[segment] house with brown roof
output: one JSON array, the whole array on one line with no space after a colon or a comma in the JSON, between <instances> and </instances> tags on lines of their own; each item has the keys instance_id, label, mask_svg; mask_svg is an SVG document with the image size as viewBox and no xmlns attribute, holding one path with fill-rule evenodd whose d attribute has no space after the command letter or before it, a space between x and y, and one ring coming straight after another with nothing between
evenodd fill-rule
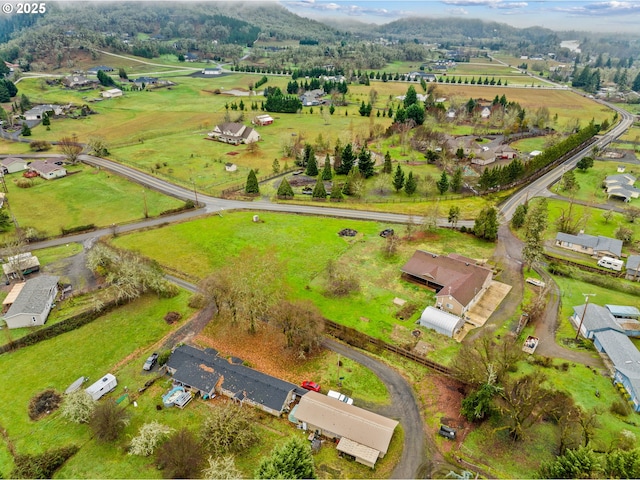
<instances>
[{"instance_id":1,"label":"house with brown roof","mask_svg":"<svg viewBox=\"0 0 640 480\"><path fill-rule=\"evenodd\" d=\"M36 160L29 163L29 169L37 173L41 177L45 179L53 179L66 176L67 172L65 168L52 161L44 160L46 161Z\"/></svg>"},{"instance_id":2,"label":"house with brown roof","mask_svg":"<svg viewBox=\"0 0 640 480\"><path fill-rule=\"evenodd\" d=\"M216 126L213 131L208 133L209 138L217 140L221 142L235 145L252 143L260 140L260 136L256 130L240 123L231 122L225 123Z\"/></svg>"},{"instance_id":3,"label":"house with brown roof","mask_svg":"<svg viewBox=\"0 0 640 480\"><path fill-rule=\"evenodd\" d=\"M303 428L316 432L325 437L338 440L337 450L353 458L358 462L373 468L377 460L384 457L387 452L395 429L399 422L369 411L313 391L309 391L302 397L292 413Z\"/></svg>"},{"instance_id":4,"label":"house with brown roof","mask_svg":"<svg viewBox=\"0 0 640 480\"><path fill-rule=\"evenodd\" d=\"M412 257L401 269L404 278L436 291L436 307L455 315L462 316L478 301L489 287L493 278L493 272L489 268L479 265L472 259L456 254L451 254L444 256L420 250L417 250Z\"/></svg>"}]
</instances>

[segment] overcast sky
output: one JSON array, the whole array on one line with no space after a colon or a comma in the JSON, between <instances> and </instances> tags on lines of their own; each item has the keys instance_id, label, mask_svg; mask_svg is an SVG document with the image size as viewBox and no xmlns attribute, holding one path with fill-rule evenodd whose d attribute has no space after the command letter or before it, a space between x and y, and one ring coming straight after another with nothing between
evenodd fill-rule
<instances>
[{"instance_id":1,"label":"overcast sky","mask_svg":"<svg viewBox=\"0 0 640 480\"><path fill-rule=\"evenodd\" d=\"M640 0L630 1L599 1L495 0L357 0L353 1L341 0L328 1L322 0L280 0L279 3L298 15L316 19L336 17L347 17L370 23L385 23L403 17L425 16L438 18L443 17L477 18L505 23L518 27L540 26L556 30L602 31L640 33Z\"/></svg>"}]
</instances>

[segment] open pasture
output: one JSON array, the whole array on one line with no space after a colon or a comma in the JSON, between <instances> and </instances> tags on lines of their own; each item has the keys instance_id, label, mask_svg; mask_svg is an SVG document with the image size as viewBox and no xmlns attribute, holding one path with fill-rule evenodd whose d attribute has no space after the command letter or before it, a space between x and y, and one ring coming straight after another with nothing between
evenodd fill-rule
<instances>
[{"instance_id":1,"label":"open pasture","mask_svg":"<svg viewBox=\"0 0 640 480\"><path fill-rule=\"evenodd\" d=\"M156 216L166 210L180 207L184 202L148 189L102 170L98 170L87 166L70 166L70 172L77 172L55 180L33 179L33 186L29 188L18 188L14 182L21 177L19 173L7 175L6 182L11 211L22 228L32 227L50 236L59 235L62 228L68 228L91 224L101 227L138 220L145 217L145 201L147 216ZM10 232L4 234L1 238L12 234Z\"/></svg>"}]
</instances>

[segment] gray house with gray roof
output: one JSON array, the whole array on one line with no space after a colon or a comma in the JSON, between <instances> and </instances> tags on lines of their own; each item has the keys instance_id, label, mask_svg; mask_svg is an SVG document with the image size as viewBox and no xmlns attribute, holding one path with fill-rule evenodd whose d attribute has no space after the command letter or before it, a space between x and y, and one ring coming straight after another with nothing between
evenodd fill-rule
<instances>
[{"instance_id":1,"label":"gray house with gray roof","mask_svg":"<svg viewBox=\"0 0 640 480\"><path fill-rule=\"evenodd\" d=\"M606 256L617 258L621 257L623 241L617 239L601 236L594 236L582 233L575 235L559 232L556 237L555 245L559 247L577 252L599 257Z\"/></svg>"},{"instance_id":2,"label":"gray house with gray roof","mask_svg":"<svg viewBox=\"0 0 640 480\"><path fill-rule=\"evenodd\" d=\"M209 348L201 350L189 345L182 345L174 350L166 364L167 370L172 376L175 383L200 393L203 398L210 398L215 394L221 394L240 402L252 405L276 416L288 411L289 405L293 400L294 395L303 396L307 391L293 384L242 365L242 360L233 358L228 360L219 356L216 350Z\"/></svg>"},{"instance_id":3,"label":"gray house with gray roof","mask_svg":"<svg viewBox=\"0 0 640 480\"><path fill-rule=\"evenodd\" d=\"M594 338L594 345L600 354L608 357L612 365L613 380L614 384L622 385L626 391L628 396L627 400L632 404L635 411L640 413L640 352L626 335L614 330L606 330L595 333Z\"/></svg>"},{"instance_id":4,"label":"gray house with gray roof","mask_svg":"<svg viewBox=\"0 0 640 480\"><path fill-rule=\"evenodd\" d=\"M633 187L637 179L633 175L621 173L621 174L607 176L603 183L609 198L614 197L621 198L623 201L628 202L633 198L640 198L640 189Z\"/></svg>"},{"instance_id":5,"label":"gray house with gray roof","mask_svg":"<svg viewBox=\"0 0 640 480\"><path fill-rule=\"evenodd\" d=\"M15 300L7 312L3 317L9 329L43 325L46 321L58 291L57 287L59 279L57 276L41 275L41 276L27 280L24 286Z\"/></svg>"},{"instance_id":6,"label":"gray house with gray roof","mask_svg":"<svg viewBox=\"0 0 640 480\"><path fill-rule=\"evenodd\" d=\"M586 313L584 313L585 305L577 306L573 307L574 313L571 319L576 329L582 324L580 328L580 334L589 339L593 339L596 332L610 330L614 330L623 334L623 331L615 320L610 311L606 308L596 304L590 303L587 308Z\"/></svg>"},{"instance_id":7,"label":"gray house with gray roof","mask_svg":"<svg viewBox=\"0 0 640 480\"><path fill-rule=\"evenodd\" d=\"M627 258L626 267L626 279L636 281L640 281L640 255L631 255Z\"/></svg>"}]
</instances>

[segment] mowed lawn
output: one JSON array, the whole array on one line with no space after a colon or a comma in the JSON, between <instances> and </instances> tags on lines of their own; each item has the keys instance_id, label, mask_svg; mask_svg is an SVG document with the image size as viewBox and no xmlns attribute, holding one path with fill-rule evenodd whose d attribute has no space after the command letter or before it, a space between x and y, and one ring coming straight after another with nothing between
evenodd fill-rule
<instances>
[{"instance_id":1,"label":"mowed lawn","mask_svg":"<svg viewBox=\"0 0 640 480\"><path fill-rule=\"evenodd\" d=\"M119 384L112 398L116 398L123 393L123 387L128 385L133 392L146 381L142 376L140 366L143 361L144 351L179 325L170 326L162 319L168 311L179 311L186 319L193 312L187 305L188 294L184 292L172 299L159 299L151 294L103 316L92 323L63 335L11 353L0 355L0 384L5 387L0 392L3 407L0 411L0 422L18 453L38 453L48 449L73 444L81 446L90 440L91 435L87 426L66 422L57 412L36 422L29 420L27 409L29 400L36 394L50 387L61 393L80 376L88 376L91 384L109 371L119 377ZM131 354L135 355L135 374L121 376L122 360ZM136 476L135 471L146 463L137 461L127 469L132 476ZM100 462L93 462L91 478L99 476ZM0 473L9 474L9 464L3 463ZM156 476L151 470L139 476ZM112 471L107 477L117 477L116 471Z\"/></svg>"},{"instance_id":2,"label":"mowed lawn","mask_svg":"<svg viewBox=\"0 0 640 480\"><path fill-rule=\"evenodd\" d=\"M6 175L6 182L11 211L22 228L32 227L49 235L57 235L61 233L61 228L69 228L82 225L94 224L99 227L142 219L145 211L145 195L148 216L158 216L161 212L182 206L182 201L143 187L113 174L84 165L69 166L69 172L77 172L55 180L33 179L34 186L26 189L17 187L15 183L21 177L20 173Z\"/></svg>"},{"instance_id":3,"label":"mowed lawn","mask_svg":"<svg viewBox=\"0 0 640 480\"><path fill-rule=\"evenodd\" d=\"M236 212L180 224L172 225L155 230L120 236L112 240L116 246L135 250L171 268L199 278L205 277L224 265L228 258L236 256L244 249L253 248L282 262L286 281L292 298L308 299L317 305L326 317L380 338L399 343L411 342L412 322L394 318L399 309L392 301L396 296L416 304L416 311L411 318L415 320L419 312L433 302L433 293L401 279L400 268L418 248L438 253L456 252L478 259L490 258L494 245L480 241L471 236L445 230L401 244L397 254L389 259L383 257L382 250L385 240L379 237L379 232L391 225L372 222L269 213L260 213L261 223L252 223L252 212ZM339 270L359 278L360 290L346 297L338 298L325 296L325 268L329 260L336 260ZM354 229L359 232L355 238L341 238L336 234L344 228ZM444 349L456 346L447 339L439 339L436 344ZM392 226L400 236L405 234L405 227ZM171 245L171 256L166 255L166 245Z\"/></svg>"}]
</instances>

